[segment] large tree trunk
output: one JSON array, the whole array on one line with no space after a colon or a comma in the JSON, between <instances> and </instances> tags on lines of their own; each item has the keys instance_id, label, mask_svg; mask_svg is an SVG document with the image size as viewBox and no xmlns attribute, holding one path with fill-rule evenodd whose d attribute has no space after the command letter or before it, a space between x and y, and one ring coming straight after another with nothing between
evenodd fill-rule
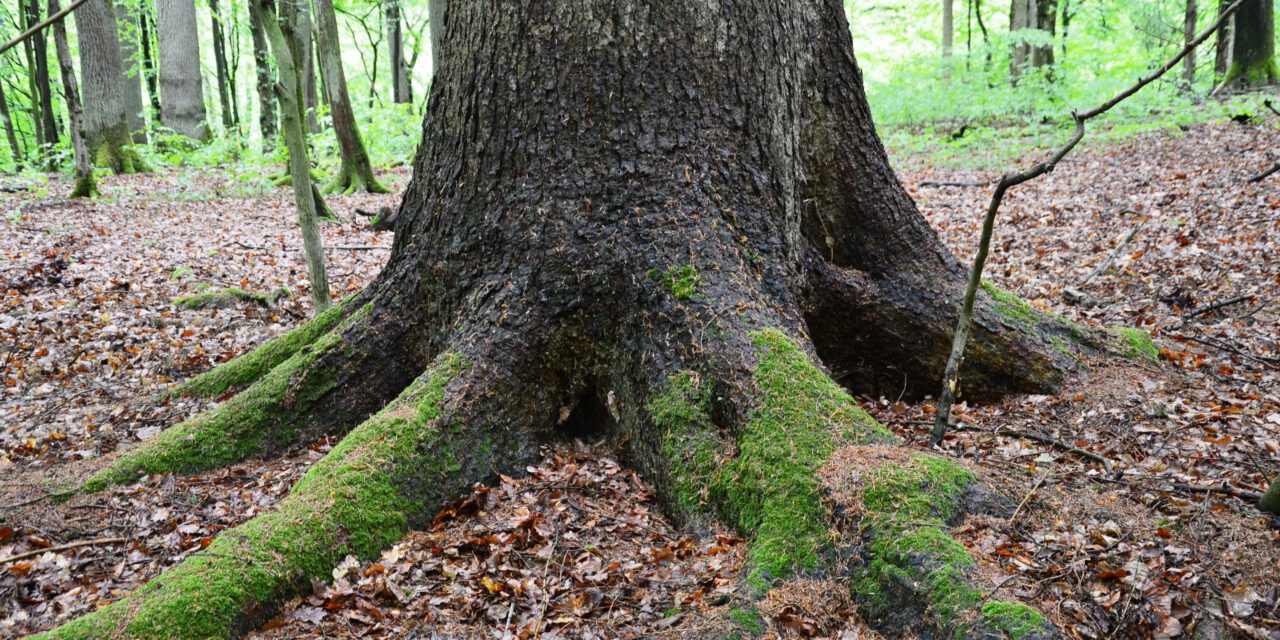
<instances>
[{"instance_id":1,"label":"large tree trunk","mask_svg":"<svg viewBox=\"0 0 1280 640\"><path fill-rule=\"evenodd\" d=\"M209 135L203 92L198 32L194 0L156 0L156 27L159 45L159 79L162 108L161 123L175 132L198 141L206 141Z\"/></svg>"},{"instance_id":2,"label":"large tree trunk","mask_svg":"<svg viewBox=\"0 0 1280 640\"><path fill-rule=\"evenodd\" d=\"M838 0L745 0L730 5L629 0L561 0L542 3L454 3L445 24L448 53L439 60L412 182L391 222L396 235L389 263L368 289L300 328L179 388L213 397L243 387L231 400L126 452L87 483L88 491L166 470L192 471L274 451L324 435L346 436L273 513L238 527L134 595L60 629L61 637L197 635L219 637L242 632L349 553L366 557L418 526L467 484L520 471L546 439L585 429L615 439L629 461L653 482L672 515L683 522L722 518L751 540L745 592L758 595L785 578L853 563L867 615L895 636L958 631L979 639L999 637L974 581L973 562L948 532L976 478L955 463L902 448L825 373L832 370L853 389L920 395L938 388L966 275L897 181L873 125ZM972 396L1055 389L1070 364L1068 331L1003 296L980 303L963 380ZM881 492L920 492L919 508L898 509L896 500L832 506L824 501L819 468L838 450L865 460ZM1036 622L1023 638L1053 637L1054 629ZM861 544L861 565L847 553ZM852 544L833 542L833 527Z\"/></svg>"},{"instance_id":3,"label":"large tree trunk","mask_svg":"<svg viewBox=\"0 0 1280 640\"><path fill-rule=\"evenodd\" d=\"M376 179L352 109L341 58L341 52L335 12L331 0L315 0L318 49L323 84L329 105L334 128L341 154L341 165L338 173L325 188L325 192L371 192L384 193L388 191Z\"/></svg>"},{"instance_id":4,"label":"large tree trunk","mask_svg":"<svg viewBox=\"0 0 1280 640\"><path fill-rule=\"evenodd\" d=\"M1280 82L1280 71L1275 58L1275 33L1274 0L1247 0L1231 19L1231 31L1230 64L1224 81L1245 86L1262 86Z\"/></svg>"},{"instance_id":5,"label":"large tree trunk","mask_svg":"<svg viewBox=\"0 0 1280 640\"><path fill-rule=\"evenodd\" d=\"M110 168L116 173L129 173L146 170L142 160L132 148L127 114L126 81L118 37L118 32L111 2L107 0L89 0L75 11L74 16L77 29L85 115L85 138L92 158L96 164Z\"/></svg>"},{"instance_id":6,"label":"large tree trunk","mask_svg":"<svg viewBox=\"0 0 1280 640\"><path fill-rule=\"evenodd\" d=\"M143 63L140 54L140 44L144 35L139 18L140 12L137 0L120 0L115 6L117 25L120 30L119 40L125 77L123 88L127 121L132 135L133 143L146 144L148 140L143 112L142 91Z\"/></svg>"}]
</instances>

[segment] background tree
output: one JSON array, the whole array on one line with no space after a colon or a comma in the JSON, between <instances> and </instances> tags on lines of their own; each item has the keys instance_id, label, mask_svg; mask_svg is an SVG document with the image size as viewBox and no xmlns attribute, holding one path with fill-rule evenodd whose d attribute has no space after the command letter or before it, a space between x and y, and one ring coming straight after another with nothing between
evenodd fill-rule
<instances>
[{"instance_id":1,"label":"background tree","mask_svg":"<svg viewBox=\"0 0 1280 640\"><path fill-rule=\"evenodd\" d=\"M1053 36L1055 32L1057 9L1056 0L1012 0L1010 13L1011 57L1010 74L1015 78L1024 70L1029 67L1035 68L1048 67L1053 64Z\"/></svg>"},{"instance_id":2,"label":"background tree","mask_svg":"<svg viewBox=\"0 0 1280 640\"><path fill-rule=\"evenodd\" d=\"M388 192L374 177L368 154L359 130L351 105L341 58L341 49L334 8L331 0L315 0L316 18L316 40L318 45L323 83L341 156L341 163L337 174L325 188L325 192L343 192L348 193L363 191L383 193Z\"/></svg>"},{"instance_id":3,"label":"background tree","mask_svg":"<svg viewBox=\"0 0 1280 640\"><path fill-rule=\"evenodd\" d=\"M394 219L395 245L383 273L363 292L317 319L290 358L206 417L170 429L105 466L84 488L91 491L147 473L212 467L326 434L345 436L271 512L229 531L148 586L59 630L61 638L90 637L109 629L144 637L183 633L220 638L244 630L347 554L371 558L476 482L524 468L544 442L577 425L615 438L627 459L651 479L669 510L684 519L721 518L750 538L747 588L759 591L779 578L824 568L839 554L816 472L840 442L863 444L868 473L895 459L953 480L907 489L948 514L965 510L958 499L971 478L951 463L902 447L822 370L820 361L857 390L930 393L944 366L964 270L938 239L897 180L872 123L840 2L748 0L730 5L612 0L563 0L554 4L514 3L497 12L487 3L455 3L448 8L446 44L409 187ZM984 301L966 369L972 397L1054 389L1071 360L1052 346L1070 331L1034 316L1022 329L1010 326ZM882 548L903 537L931 540L872 583L921 625L953 540L930 506L918 513L869 515L860 527L864 549ZM298 207L305 208L303 151L296 81L279 29L263 17L282 72L282 98ZM970 602L960 607L966 635L997 637ZM969 584L963 572L950 572L947 584Z\"/></svg>"},{"instance_id":4,"label":"background tree","mask_svg":"<svg viewBox=\"0 0 1280 640\"><path fill-rule=\"evenodd\" d=\"M42 144L53 145L58 142L58 129L55 121L53 97L48 66L48 53L45 33L42 31L29 38L32 64L28 70L33 90L33 104L38 104L39 122L37 130L41 134L36 137ZM39 0L28 0L26 4L29 23L33 25L41 19Z\"/></svg>"},{"instance_id":5,"label":"background tree","mask_svg":"<svg viewBox=\"0 0 1280 640\"><path fill-rule=\"evenodd\" d=\"M84 93L85 139L91 157L96 164L110 168L116 173L130 173L146 170L146 165L132 147L127 115L126 81L113 8L110 0L89 0L73 13L78 35L78 45Z\"/></svg>"},{"instance_id":6,"label":"background tree","mask_svg":"<svg viewBox=\"0 0 1280 640\"><path fill-rule=\"evenodd\" d=\"M232 90L232 79L229 72L226 50L226 44L218 0L208 0L215 64L215 72L220 108L220 115L224 131L229 136L238 126L235 115L235 96Z\"/></svg>"},{"instance_id":7,"label":"background tree","mask_svg":"<svg viewBox=\"0 0 1280 640\"><path fill-rule=\"evenodd\" d=\"M156 0L156 28L159 44L159 79L161 103L161 118L163 125L180 134L199 141L206 141L209 136L203 92L198 30L194 0Z\"/></svg>"},{"instance_id":8,"label":"background tree","mask_svg":"<svg viewBox=\"0 0 1280 640\"><path fill-rule=\"evenodd\" d=\"M409 80L404 55L404 41L402 29L401 8L399 0L382 0L390 63L393 99L395 103L412 103L412 89Z\"/></svg>"},{"instance_id":9,"label":"background tree","mask_svg":"<svg viewBox=\"0 0 1280 640\"><path fill-rule=\"evenodd\" d=\"M259 13L250 11L250 29L254 55L256 84L259 101L259 125L262 136L264 147L273 146L277 128L277 123L275 106L274 81L270 52L268 48L264 27L259 20Z\"/></svg>"},{"instance_id":10,"label":"background tree","mask_svg":"<svg viewBox=\"0 0 1280 640\"><path fill-rule=\"evenodd\" d=\"M1249 86L1261 86L1280 82L1280 70L1275 59L1275 29L1274 0L1249 0L1232 18L1230 54L1230 63L1223 82Z\"/></svg>"},{"instance_id":11,"label":"background tree","mask_svg":"<svg viewBox=\"0 0 1280 640\"><path fill-rule=\"evenodd\" d=\"M98 192L83 128L84 124L79 97L76 78L64 23L58 20L52 26L62 82L64 99L68 113L68 122L69 136L72 146L76 180L70 197L94 197ZM56 14L60 9L58 0L49 0L49 15Z\"/></svg>"},{"instance_id":12,"label":"background tree","mask_svg":"<svg viewBox=\"0 0 1280 640\"><path fill-rule=\"evenodd\" d=\"M158 73L153 52L156 47L156 40L153 15L150 2L138 2L138 13L140 32L142 74L147 93L150 112L151 123L159 123L161 119L161 111L158 84Z\"/></svg>"},{"instance_id":13,"label":"background tree","mask_svg":"<svg viewBox=\"0 0 1280 640\"><path fill-rule=\"evenodd\" d=\"M288 153L288 166L304 242L312 301L317 312L322 312L331 305L331 301L322 244L318 229L317 195L311 180L309 154L306 137L301 61L306 48L303 42L310 39L311 33L294 30L299 23L296 17L276 8L270 0L251 0L250 9L254 13L270 45L277 68L279 81L275 86L281 113L281 123Z\"/></svg>"},{"instance_id":14,"label":"background tree","mask_svg":"<svg viewBox=\"0 0 1280 640\"><path fill-rule=\"evenodd\" d=\"M146 144L148 140L143 110L142 92L143 64L140 45L144 36L140 21L139 0L118 0L114 7L118 30L122 60L125 76L123 88L127 121L132 134L132 141L137 144Z\"/></svg>"}]
</instances>

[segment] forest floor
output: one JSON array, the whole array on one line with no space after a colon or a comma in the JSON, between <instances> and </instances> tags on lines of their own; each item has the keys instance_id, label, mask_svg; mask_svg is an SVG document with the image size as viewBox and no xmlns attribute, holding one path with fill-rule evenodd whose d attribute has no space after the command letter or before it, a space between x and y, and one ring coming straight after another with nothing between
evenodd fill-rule
<instances>
[{"instance_id":1,"label":"forest floor","mask_svg":"<svg viewBox=\"0 0 1280 640\"><path fill-rule=\"evenodd\" d=\"M1280 174L1253 185L1245 180L1280 159L1280 119L1269 115L1244 125L1230 122L1140 136L1073 154L1053 173L1008 195L988 268L989 280L1040 308L1095 329L1139 326L1154 333L1159 362L1088 359L1078 379L1059 395L1014 397L995 405L958 407L961 426L941 449L988 476L1021 507L1010 519L972 518L956 530L978 561L988 593L1033 602L1074 638L1236 637L1280 640L1280 524L1263 516L1246 500L1202 487L1261 492L1280 465ZM0 222L0 559L0 638L36 632L113 600L208 544L214 535L270 508L333 442L319 441L274 461L251 461L193 477L147 477L138 484L52 506L41 475L80 471L205 407L199 400L157 401L168 386L249 349L307 317L305 273L288 189L248 197L222 172L189 170L105 179L102 200L67 201L65 180L5 196L9 222ZM685 532L664 520L646 483L598 446L570 443L549 449L529 474L477 490L372 562L349 558L334 568L334 582L292 602L255 637L574 637L689 637L715 612L735 607L745 544L729 531ZM893 158L904 183L953 251L968 260L988 190L929 182L989 182L1003 167L958 169L907 156ZM790 583L757 605L769 633L787 637L870 638L845 590L818 577ZM343 220L323 226L335 296L354 292L377 274L392 239L370 231L355 210L397 205L398 194L335 197L329 202ZM909 443L924 448L932 405L864 396L862 404ZM285 286L294 294L270 306L246 300L220 309L189 310L173 304L181 296L230 286L264 294ZM402 168L387 178L398 191L409 178Z\"/></svg>"}]
</instances>

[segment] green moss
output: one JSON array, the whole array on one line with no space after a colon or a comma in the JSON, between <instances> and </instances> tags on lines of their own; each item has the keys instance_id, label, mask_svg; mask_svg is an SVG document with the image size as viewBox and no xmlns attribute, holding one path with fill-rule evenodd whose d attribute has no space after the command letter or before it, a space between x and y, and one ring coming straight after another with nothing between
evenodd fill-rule
<instances>
[{"instance_id":1,"label":"green moss","mask_svg":"<svg viewBox=\"0 0 1280 640\"><path fill-rule=\"evenodd\" d=\"M1035 609L1021 603L997 601L982 604L980 623L984 626L1002 632L1012 640L1022 640L1044 630L1047 624L1045 618Z\"/></svg>"},{"instance_id":2,"label":"green moss","mask_svg":"<svg viewBox=\"0 0 1280 640\"><path fill-rule=\"evenodd\" d=\"M1224 77L1225 83L1236 82L1245 86L1256 87L1274 84L1280 81L1280 68L1273 57L1268 59L1260 60L1250 65L1243 65L1239 63L1233 63Z\"/></svg>"},{"instance_id":3,"label":"green moss","mask_svg":"<svg viewBox=\"0 0 1280 640\"><path fill-rule=\"evenodd\" d=\"M688 264L669 268L666 272L660 273L655 270L650 271L649 277L658 281L671 292L677 300L686 300L694 298L698 295L696 290L702 281L700 273L694 265Z\"/></svg>"},{"instance_id":4,"label":"green moss","mask_svg":"<svg viewBox=\"0 0 1280 640\"><path fill-rule=\"evenodd\" d=\"M867 414L791 340L774 329L752 334L754 344L763 351L753 377L762 396L760 406L751 414L738 439L738 456L720 467L710 485L710 493L728 517L742 530L753 534L750 546L751 572L748 580L760 588L773 579L816 568L819 554L831 545L827 510L822 504L817 471L835 448L842 433L858 441L893 437Z\"/></svg>"},{"instance_id":5,"label":"green moss","mask_svg":"<svg viewBox=\"0 0 1280 640\"><path fill-rule=\"evenodd\" d=\"M1149 333L1143 329L1132 327L1120 327L1112 331L1122 339L1125 357L1136 359L1140 358L1152 363L1158 363L1160 355L1159 349L1155 345Z\"/></svg>"},{"instance_id":6,"label":"green moss","mask_svg":"<svg viewBox=\"0 0 1280 640\"><path fill-rule=\"evenodd\" d=\"M268 294L260 294L252 293L236 287L227 287L215 292L199 293L180 297L174 301L175 305L186 309L195 310L210 308L223 308L231 306L243 301L256 303L268 306L274 305L278 299L290 296L289 289L282 287Z\"/></svg>"},{"instance_id":7,"label":"green moss","mask_svg":"<svg viewBox=\"0 0 1280 640\"><path fill-rule=\"evenodd\" d=\"M983 280L980 287L992 298L995 312L1012 324L1023 327L1033 327L1037 322L1037 315L1029 303L1022 299L997 287L989 281Z\"/></svg>"},{"instance_id":8,"label":"green moss","mask_svg":"<svg viewBox=\"0 0 1280 640\"><path fill-rule=\"evenodd\" d=\"M867 604L874 615L887 615L892 604L884 592L906 588L927 602L927 609L938 627L948 628L981 601L981 593L971 585L968 574L975 564L966 549L950 536L947 522L958 513L960 496L975 480L975 475L951 461L937 456L916 455L905 465L888 465L875 471L865 484L862 496L868 542L865 547L866 563L853 587L856 596Z\"/></svg>"},{"instance_id":9,"label":"green moss","mask_svg":"<svg viewBox=\"0 0 1280 640\"><path fill-rule=\"evenodd\" d=\"M124 600L81 617L45 635L49 638L230 638L254 621L244 614L279 601L310 581L327 577L335 563L348 554L368 559L403 536L409 528L409 515L423 508L399 489L407 483L436 483L458 468L458 441L442 437L437 425L446 385L469 365L455 355L446 355L426 374L404 391L398 399L352 432L311 468L277 509L219 535L211 545L137 590Z\"/></svg>"},{"instance_id":10,"label":"green moss","mask_svg":"<svg viewBox=\"0 0 1280 640\"><path fill-rule=\"evenodd\" d=\"M91 198L100 195L93 172L91 170L77 176L74 188L68 197L72 198Z\"/></svg>"},{"instance_id":11,"label":"green moss","mask_svg":"<svg viewBox=\"0 0 1280 640\"><path fill-rule=\"evenodd\" d=\"M353 297L349 297L285 334L214 368L174 388L169 395L192 395L204 397L217 397L230 390L255 381L306 346L311 344L334 328L345 316ZM367 306L356 313L368 314Z\"/></svg>"},{"instance_id":12,"label":"green moss","mask_svg":"<svg viewBox=\"0 0 1280 640\"><path fill-rule=\"evenodd\" d=\"M675 374L668 379L662 391L646 403L646 409L655 426L663 431L662 455L670 463L670 477L668 483L674 508L684 517L688 518L706 511L704 491L716 469L716 462L720 445L711 417L710 390L693 372L684 371Z\"/></svg>"},{"instance_id":13,"label":"green moss","mask_svg":"<svg viewBox=\"0 0 1280 640\"><path fill-rule=\"evenodd\" d=\"M764 633L765 629L764 620L758 611L754 608L743 608L739 607L731 610L729 614L729 619L734 625L736 631L744 632L753 635L758 635Z\"/></svg>"}]
</instances>

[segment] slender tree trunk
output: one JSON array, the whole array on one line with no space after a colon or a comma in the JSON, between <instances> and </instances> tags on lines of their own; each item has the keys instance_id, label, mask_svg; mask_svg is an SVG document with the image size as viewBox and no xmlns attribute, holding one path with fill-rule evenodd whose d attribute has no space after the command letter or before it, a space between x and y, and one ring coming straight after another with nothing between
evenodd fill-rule
<instances>
[{"instance_id":1,"label":"slender tree trunk","mask_svg":"<svg viewBox=\"0 0 1280 640\"><path fill-rule=\"evenodd\" d=\"M308 131L314 133L319 131L316 111L318 104L313 45L313 25L309 0L281 0L278 7L279 15L288 22L288 31L300 39L296 44L297 50L296 61L300 75L303 94L302 104L305 114L305 121ZM278 53L275 57L277 65L281 64ZM282 104L282 119L285 117Z\"/></svg>"},{"instance_id":2,"label":"slender tree trunk","mask_svg":"<svg viewBox=\"0 0 1280 640\"><path fill-rule=\"evenodd\" d=\"M142 92L143 62L140 53L142 39L145 35L141 28L139 0L118 0L114 8L119 31L119 37L125 80L124 92L126 115L134 144L146 144L148 140L143 112Z\"/></svg>"},{"instance_id":3,"label":"slender tree trunk","mask_svg":"<svg viewBox=\"0 0 1280 640\"><path fill-rule=\"evenodd\" d=\"M238 96L238 71L240 67L240 26L238 9L233 5L230 12L231 18L231 28L227 30L230 55L228 61L228 86L232 111L233 125L238 134L241 126Z\"/></svg>"},{"instance_id":4,"label":"slender tree trunk","mask_svg":"<svg viewBox=\"0 0 1280 640\"><path fill-rule=\"evenodd\" d=\"M1215 53L1215 78L1224 78L1228 71L1232 58L1232 48L1235 20L1240 14L1238 10L1216 34ZM1231 3L1229 0L1219 0L1218 7L1219 17Z\"/></svg>"},{"instance_id":5,"label":"slender tree trunk","mask_svg":"<svg viewBox=\"0 0 1280 640\"><path fill-rule=\"evenodd\" d=\"M29 109L36 145L42 156L46 151L46 128L42 125L45 113L49 108L37 85L37 75L36 70L38 64L34 40L41 37L42 33L36 35L23 41L22 45L26 64L27 92L29 96ZM20 0L21 26L23 30L33 27L41 21L40 9L36 0Z\"/></svg>"},{"instance_id":6,"label":"slender tree trunk","mask_svg":"<svg viewBox=\"0 0 1280 640\"><path fill-rule=\"evenodd\" d=\"M433 70L438 69L442 62L448 0L429 0L428 7L428 13L430 44L430 53L432 60Z\"/></svg>"},{"instance_id":7,"label":"slender tree trunk","mask_svg":"<svg viewBox=\"0 0 1280 640\"><path fill-rule=\"evenodd\" d=\"M63 87L64 98L68 113L69 135L72 145L76 177L75 186L70 197L94 197L98 192L89 155L84 126L84 122L74 68L66 33L64 21L59 21L53 24L53 34ZM51 15L60 11L58 0L49 0L49 11Z\"/></svg>"},{"instance_id":8,"label":"slender tree trunk","mask_svg":"<svg viewBox=\"0 0 1280 640\"><path fill-rule=\"evenodd\" d=\"M274 82L271 64L271 58L264 29L257 12L250 12L250 28L254 52L256 83L259 102L259 125L264 147L273 146L277 132L277 122L275 105L276 99L272 89Z\"/></svg>"},{"instance_id":9,"label":"slender tree trunk","mask_svg":"<svg viewBox=\"0 0 1280 640\"><path fill-rule=\"evenodd\" d=\"M1184 46L1189 46L1196 36L1197 16L1198 9L1197 0L1186 0L1185 6L1183 30L1184 40ZM1183 60L1183 81L1189 91L1194 85L1196 61L1196 49L1191 49Z\"/></svg>"},{"instance_id":10,"label":"slender tree trunk","mask_svg":"<svg viewBox=\"0 0 1280 640\"><path fill-rule=\"evenodd\" d=\"M1034 27L1045 33L1045 44L1037 46L1031 48L1032 64L1036 68L1051 67L1054 63L1054 54L1053 43L1056 30L1057 10L1057 0L1035 0L1035 22Z\"/></svg>"},{"instance_id":11,"label":"slender tree trunk","mask_svg":"<svg viewBox=\"0 0 1280 640\"><path fill-rule=\"evenodd\" d=\"M1034 13L1035 0L1012 0L1010 7L1009 29L1012 40L1010 54L1010 76L1015 82L1027 66L1030 59L1029 46L1022 41L1020 31L1030 28L1030 20Z\"/></svg>"},{"instance_id":12,"label":"slender tree trunk","mask_svg":"<svg viewBox=\"0 0 1280 640\"><path fill-rule=\"evenodd\" d=\"M142 58L142 71L149 103L151 121L154 125L159 123L161 118L161 106L158 85L158 77L153 50L153 44L156 40L153 26L154 22L149 16L151 15L150 2L139 4L139 22L141 29L140 37Z\"/></svg>"},{"instance_id":13,"label":"slender tree trunk","mask_svg":"<svg viewBox=\"0 0 1280 640\"><path fill-rule=\"evenodd\" d=\"M306 48L303 41L310 40L310 32L298 32L296 16L291 16L283 11L277 12L270 0L250 0L250 7L258 21L262 25L279 72L279 82L274 86L280 106L284 136L289 158L289 168L303 239L313 305L318 313L331 305L323 248L318 228L318 214L310 174L310 165L306 137L301 66L302 55Z\"/></svg>"},{"instance_id":14,"label":"slender tree trunk","mask_svg":"<svg viewBox=\"0 0 1280 640\"><path fill-rule=\"evenodd\" d=\"M23 170L23 155L17 138L12 119L6 94L3 89L3 83L0 83L0 119L3 123L7 141L9 145L11 157L14 163L14 171L17 172Z\"/></svg>"},{"instance_id":15,"label":"slender tree trunk","mask_svg":"<svg viewBox=\"0 0 1280 640\"><path fill-rule=\"evenodd\" d=\"M215 73L218 90L221 122L227 135L231 135L234 127L234 121L231 103L234 99L230 92L227 61L222 21L218 3L218 0L208 0L215 61Z\"/></svg>"},{"instance_id":16,"label":"slender tree trunk","mask_svg":"<svg viewBox=\"0 0 1280 640\"><path fill-rule=\"evenodd\" d=\"M544 442L586 429L615 443L624 460L650 479L662 504L681 522L725 521L749 540L743 594L762 594L780 581L799 575L856 576L848 587L886 637L1003 637L978 585L978 569L946 522L968 516L978 477L954 462L901 445L825 373L834 370L859 393L932 394L946 362L965 271L939 240L894 175L871 118L841 2L834 0L743 0L733 3L561 0L548 3L455 3L448 8L447 53L437 69L412 181L391 223L396 236L386 267L365 291L249 358L234 360L193 386L217 397L246 384L243 392L106 463L84 486L94 491L150 473L208 468L328 435L343 438L272 511L236 528L123 600L64 626L59 638L229 636L248 630L347 556L374 557L472 484L522 470ZM1072 360L1054 347L1069 332L1029 311L1015 319L985 299L979 304L965 378L973 396L1056 389ZM280 60L282 94L299 209L307 207L300 92L284 35L264 17ZM832 495L821 470L838 450L858 461L863 485L879 477L884 500ZM1020 639L1061 637L1028 605L996 601L996 608L1016 611ZM734 631L711 620L706 637L729 637Z\"/></svg>"},{"instance_id":17,"label":"slender tree trunk","mask_svg":"<svg viewBox=\"0 0 1280 640\"><path fill-rule=\"evenodd\" d=\"M376 179L351 106L341 56L335 11L331 0L315 0L317 35L321 73L333 123L342 158L340 170L324 191L352 193L365 191L383 193L387 191Z\"/></svg>"},{"instance_id":18,"label":"slender tree trunk","mask_svg":"<svg viewBox=\"0 0 1280 640\"><path fill-rule=\"evenodd\" d=\"M162 124L177 133L199 141L206 141L209 135L203 92L197 21L194 0L156 0L156 28L159 44L159 82L162 107Z\"/></svg>"},{"instance_id":19,"label":"slender tree trunk","mask_svg":"<svg viewBox=\"0 0 1280 640\"><path fill-rule=\"evenodd\" d=\"M942 53L944 58L949 58L952 54L954 39L954 0L943 0L942 5Z\"/></svg>"},{"instance_id":20,"label":"slender tree trunk","mask_svg":"<svg viewBox=\"0 0 1280 640\"><path fill-rule=\"evenodd\" d=\"M31 37L32 48L35 60L34 79L36 90L41 106L41 112L40 125L43 131L42 139L48 144L56 144L59 139L57 124L55 119L53 98L48 61L48 47L45 33L41 32ZM39 7L37 0L30 0L38 12Z\"/></svg>"},{"instance_id":21,"label":"slender tree trunk","mask_svg":"<svg viewBox=\"0 0 1280 640\"><path fill-rule=\"evenodd\" d=\"M1072 6L1070 5L1071 0L1062 0L1062 24L1060 43L1060 57L1059 62L1063 64L1066 60L1068 45L1070 23L1073 16Z\"/></svg>"},{"instance_id":22,"label":"slender tree trunk","mask_svg":"<svg viewBox=\"0 0 1280 640\"><path fill-rule=\"evenodd\" d=\"M383 5L386 34L390 56L389 60L391 72L393 99L395 103L412 103L411 93L403 51L403 36L399 0L382 0Z\"/></svg>"},{"instance_id":23,"label":"slender tree trunk","mask_svg":"<svg viewBox=\"0 0 1280 640\"><path fill-rule=\"evenodd\" d=\"M1274 0L1248 0L1232 18L1232 39L1230 64L1224 81L1245 86L1264 86L1280 82L1280 69L1277 65L1275 55L1275 31Z\"/></svg>"},{"instance_id":24,"label":"slender tree trunk","mask_svg":"<svg viewBox=\"0 0 1280 640\"><path fill-rule=\"evenodd\" d=\"M96 164L110 168L116 173L131 173L146 170L145 164L133 149L127 116L126 80L118 38L118 31L111 2L107 0L89 0L73 13L78 35L78 46L82 78L85 140L91 157Z\"/></svg>"}]
</instances>

